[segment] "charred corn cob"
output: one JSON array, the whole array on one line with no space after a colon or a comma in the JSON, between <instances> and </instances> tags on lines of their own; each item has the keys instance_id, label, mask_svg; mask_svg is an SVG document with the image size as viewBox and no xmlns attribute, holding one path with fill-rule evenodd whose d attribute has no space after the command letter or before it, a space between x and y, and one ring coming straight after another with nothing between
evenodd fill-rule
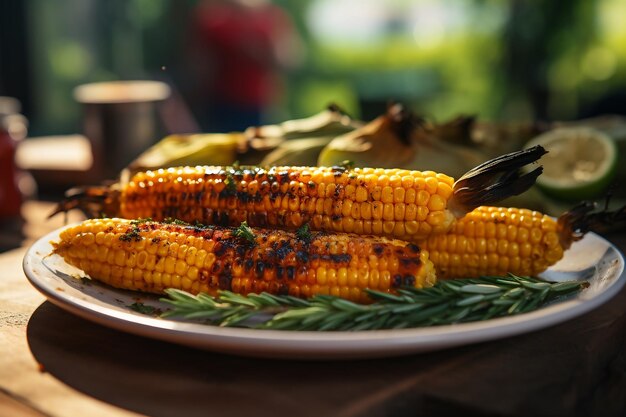
<instances>
[{"instance_id":1,"label":"charred corn cob","mask_svg":"<svg viewBox=\"0 0 626 417\"><path fill-rule=\"evenodd\" d=\"M93 188L76 193L61 204L57 212L77 207L85 209L92 217L100 217L104 214L111 217L164 219L175 218L190 222L228 226L235 226L246 220L252 226L294 229L306 223L316 230L383 236L396 238L414 242L432 235L447 232L456 219L478 206L489 204L525 190L533 184L541 171L540 167L521 176L518 169L537 160L546 152L540 146L494 159L475 168L455 182L451 177L439 173L392 169L328 167L275 167L267 169L252 167L185 167L137 173L124 185L112 188Z\"/></svg>"},{"instance_id":2,"label":"charred corn cob","mask_svg":"<svg viewBox=\"0 0 626 417\"><path fill-rule=\"evenodd\" d=\"M220 290L229 290L241 294L265 292L276 294L287 294L305 298L317 294L330 294L365 303L368 299L365 288L391 293L400 286L429 287L435 283L434 269L427 252L421 250L415 245L403 241L344 234L311 233L305 236L278 230L251 229L243 225L239 228L213 227L201 227L117 219L86 220L61 232L59 242L53 243L54 253L63 257L66 262L82 270L92 278L118 288L160 293L167 288L177 288L193 293L205 292L214 295Z\"/></svg>"},{"instance_id":3,"label":"charred corn cob","mask_svg":"<svg viewBox=\"0 0 626 417\"><path fill-rule=\"evenodd\" d=\"M524 209L492 207L480 207L474 210L458 221L447 234L431 237L419 243L420 248L427 250L434 265L439 279L474 277L512 273L518 275L537 275L561 259L564 253L574 241L579 240L592 226L622 222L626 216L625 209L614 213L603 212L591 213L594 206L584 202L556 219L538 212Z\"/></svg>"}]
</instances>

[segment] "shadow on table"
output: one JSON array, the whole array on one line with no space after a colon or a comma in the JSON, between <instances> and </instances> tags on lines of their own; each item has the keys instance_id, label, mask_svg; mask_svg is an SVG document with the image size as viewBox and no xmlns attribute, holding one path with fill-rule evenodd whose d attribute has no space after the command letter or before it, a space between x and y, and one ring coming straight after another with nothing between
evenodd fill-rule
<instances>
[{"instance_id":1,"label":"shadow on table","mask_svg":"<svg viewBox=\"0 0 626 417\"><path fill-rule=\"evenodd\" d=\"M545 330L534 334L440 352L389 359L315 362L243 358L198 350L120 332L80 319L45 301L33 314L27 327L27 338L33 355L46 371L68 385L88 395L117 406L151 416L196 415L218 414L222 416L254 415L259 416L294 415L303 416L340 416L465 415L522 415L529 412L533 415L584 415L586 406L581 408L581 400L589 400L589 394L562 387L585 375L572 364L578 360L577 349L564 342L561 347L551 346L556 338ZM565 332L573 332L576 327L574 322ZM562 349L559 355L550 354L555 349Z\"/></svg>"},{"instance_id":2,"label":"shadow on table","mask_svg":"<svg viewBox=\"0 0 626 417\"><path fill-rule=\"evenodd\" d=\"M0 218L0 253L21 247L25 238L23 228L25 223L23 219L17 217L13 218Z\"/></svg>"},{"instance_id":3,"label":"shadow on table","mask_svg":"<svg viewBox=\"0 0 626 417\"><path fill-rule=\"evenodd\" d=\"M295 415L302 416L343 415L347 416L415 414L422 411L429 415L437 414L440 407L451 408L436 399L427 399L411 392L428 368L443 359L436 354L416 357L364 361L328 362L289 361L244 358L208 352L119 332L78 318L45 301L33 314L27 328L28 341L33 355L46 371L70 386L100 400L137 412L153 416L206 415L216 411L219 415L253 415L258 416ZM462 410L468 415L478 415L458 405L454 410Z\"/></svg>"}]
</instances>

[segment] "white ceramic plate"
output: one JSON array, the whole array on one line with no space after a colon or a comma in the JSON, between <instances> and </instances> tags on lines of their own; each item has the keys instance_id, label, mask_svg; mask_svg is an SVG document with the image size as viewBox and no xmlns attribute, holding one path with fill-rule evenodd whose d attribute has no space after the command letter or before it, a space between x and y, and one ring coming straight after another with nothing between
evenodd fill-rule
<instances>
[{"instance_id":1,"label":"white ceramic plate","mask_svg":"<svg viewBox=\"0 0 626 417\"><path fill-rule=\"evenodd\" d=\"M352 332L301 332L227 328L151 317L134 311L129 306L137 301L165 310L166 304L159 302L158 298L112 288L95 282L77 279L83 274L55 255L49 256L52 249L49 241L58 239L58 230L36 241L24 257L23 268L30 282L52 302L67 311L100 324L131 333L214 351L258 357L328 359L378 357L391 356L430 351L512 336L551 326L587 312L607 301L618 292L626 280L623 257L613 245L597 235L589 234L582 240L574 244L559 263L543 274L544 278L556 281L571 279L589 280L590 286L574 297L522 315L479 322L425 328Z\"/></svg>"}]
</instances>

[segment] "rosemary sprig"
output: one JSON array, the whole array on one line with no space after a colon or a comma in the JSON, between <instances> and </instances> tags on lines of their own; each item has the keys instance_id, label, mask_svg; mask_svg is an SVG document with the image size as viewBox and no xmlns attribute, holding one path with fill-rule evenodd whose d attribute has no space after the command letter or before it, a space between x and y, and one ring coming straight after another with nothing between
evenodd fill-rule
<instances>
[{"instance_id":1,"label":"rosemary sprig","mask_svg":"<svg viewBox=\"0 0 626 417\"><path fill-rule=\"evenodd\" d=\"M464 279L441 281L434 286L426 289L404 288L393 294L367 290L374 303L366 305L358 304L338 297L321 295L305 300L289 296L279 296L265 293L243 296L227 291L220 291L217 297L201 294L195 296L180 290L172 289L165 290L169 297L161 299L173 307L161 317L177 316L188 319L199 319L214 325L289 330L340 330L347 331L419 327L477 321L529 312L557 299L576 292L589 285L585 281L570 281L557 283L540 280L535 278L510 275L503 277L484 277L476 279Z\"/></svg>"}]
</instances>

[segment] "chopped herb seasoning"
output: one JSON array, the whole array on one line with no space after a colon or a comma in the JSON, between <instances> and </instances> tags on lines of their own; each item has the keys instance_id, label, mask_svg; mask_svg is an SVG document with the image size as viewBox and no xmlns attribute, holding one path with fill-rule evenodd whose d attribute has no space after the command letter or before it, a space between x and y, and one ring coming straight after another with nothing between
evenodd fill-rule
<instances>
[{"instance_id":1,"label":"chopped herb seasoning","mask_svg":"<svg viewBox=\"0 0 626 417\"><path fill-rule=\"evenodd\" d=\"M312 235L310 229L310 227L308 223L304 223L301 227L297 229L296 233L296 237L301 240L308 242L312 239Z\"/></svg>"},{"instance_id":2,"label":"chopped herb seasoning","mask_svg":"<svg viewBox=\"0 0 626 417\"><path fill-rule=\"evenodd\" d=\"M138 225L148 223L153 221L152 218L148 217L149 218L145 218L139 219L131 220L130 224L134 225Z\"/></svg>"},{"instance_id":3,"label":"chopped herb seasoning","mask_svg":"<svg viewBox=\"0 0 626 417\"><path fill-rule=\"evenodd\" d=\"M224 181L224 182L226 186L222 193L226 195L233 195L237 192L236 182L232 172L231 171L227 171L226 173L226 177Z\"/></svg>"},{"instance_id":4,"label":"chopped herb seasoning","mask_svg":"<svg viewBox=\"0 0 626 417\"><path fill-rule=\"evenodd\" d=\"M163 223L168 224L170 224L182 226L191 226L190 224L181 220L170 217L168 217L163 220Z\"/></svg>"},{"instance_id":5,"label":"chopped herb seasoning","mask_svg":"<svg viewBox=\"0 0 626 417\"><path fill-rule=\"evenodd\" d=\"M128 306L132 309L132 310L142 314L149 315L155 315L159 313L157 308L156 308L152 306L146 305L140 302L136 302Z\"/></svg>"},{"instance_id":6,"label":"chopped herb seasoning","mask_svg":"<svg viewBox=\"0 0 626 417\"><path fill-rule=\"evenodd\" d=\"M233 235L237 237L242 238L253 244L257 243L256 242L256 237L253 231L247 223L245 220L233 233Z\"/></svg>"},{"instance_id":7,"label":"chopped herb seasoning","mask_svg":"<svg viewBox=\"0 0 626 417\"><path fill-rule=\"evenodd\" d=\"M142 238L140 234L140 230L139 228L135 226L136 227L130 228L123 234L118 239L125 242L138 241L136 242L141 241Z\"/></svg>"}]
</instances>

